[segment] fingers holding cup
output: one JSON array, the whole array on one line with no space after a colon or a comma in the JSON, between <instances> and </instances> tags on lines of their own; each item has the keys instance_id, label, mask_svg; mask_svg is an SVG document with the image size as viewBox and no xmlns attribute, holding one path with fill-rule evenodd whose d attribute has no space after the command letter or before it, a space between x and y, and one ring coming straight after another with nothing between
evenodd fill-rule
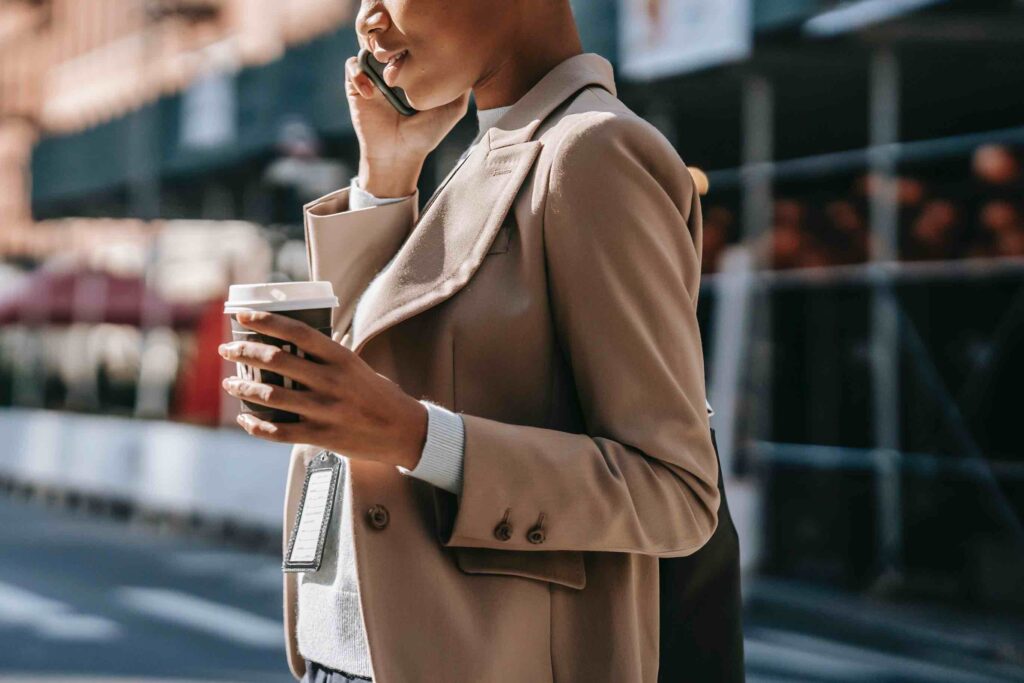
<instances>
[{"instance_id":1,"label":"fingers holding cup","mask_svg":"<svg viewBox=\"0 0 1024 683\"><path fill-rule=\"evenodd\" d=\"M330 338L332 310L339 304L329 281L300 281L231 285L224 310L230 317L233 341L219 348L222 357L235 361L240 379L301 392L318 381L313 360L307 357L306 350L294 342L279 338L248 326L239 320L239 314L255 312L262 317L270 310L277 316L294 319ZM242 413L273 422L297 422L301 419L299 414L283 408L268 406L240 396Z\"/></svg>"}]
</instances>

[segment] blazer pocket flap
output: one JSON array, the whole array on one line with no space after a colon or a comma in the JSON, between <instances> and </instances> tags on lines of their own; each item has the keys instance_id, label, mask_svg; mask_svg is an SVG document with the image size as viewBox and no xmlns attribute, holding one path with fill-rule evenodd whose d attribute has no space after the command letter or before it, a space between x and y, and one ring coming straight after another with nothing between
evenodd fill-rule
<instances>
[{"instance_id":1,"label":"blazer pocket flap","mask_svg":"<svg viewBox=\"0 0 1024 683\"><path fill-rule=\"evenodd\" d=\"M559 584L573 589L582 589L586 582L584 558L582 551L511 551L469 547L454 547L458 566L463 572L471 574L491 574L517 576Z\"/></svg>"}]
</instances>

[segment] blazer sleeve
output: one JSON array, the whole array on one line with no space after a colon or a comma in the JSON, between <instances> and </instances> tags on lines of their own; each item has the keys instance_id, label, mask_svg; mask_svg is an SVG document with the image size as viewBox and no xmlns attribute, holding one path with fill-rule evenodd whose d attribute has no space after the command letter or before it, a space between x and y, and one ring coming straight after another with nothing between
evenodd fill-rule
<instances>
[{"instance_id":1,"label":"blazer sleeve","mask_svg":"<svg viewBox=\"0 0 1024 683\"><path fill-rule=\"evenodd\" d=\"M349 203L352 188L351 184L303 205L303 213L308 264L311 279L331 281L340 306L333 313L332 328L343 336L348 332L358 299L377 273L384 268L400 247L418 218L419 208L419 190L399 201L351 210Z\"/></svg>"},{"instance_id":2,"label":"blazer sleeve","mask_svg":"<svg viewBox=\"0 0 1024 683\"><path fill-rule=\"evenodd\" d=\"M558 338L574 379L587 433L577 433L506 423L465 413L464 478L461 496L438 505L439 537L444 546L517 550L619 551L669 557L689 555L702 547L716 530L719 501L718 466L707 417L702 343L696 315L700 270L700 204L693 180L672 146L652 125L638 117L602 113L585 119L563 138L552 161L544 218L544 240L552 314ZM495 532L501 521L512 524L512 534Z\"/></svg>"}]
</instances>

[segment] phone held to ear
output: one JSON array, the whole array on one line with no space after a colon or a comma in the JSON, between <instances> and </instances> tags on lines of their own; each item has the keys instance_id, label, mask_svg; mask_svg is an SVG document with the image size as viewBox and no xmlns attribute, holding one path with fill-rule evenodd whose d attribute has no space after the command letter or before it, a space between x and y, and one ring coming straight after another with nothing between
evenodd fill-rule
<instances>
[{"instance_id":1,"label":"phone held to ear","mask_svg":"<svg viewBox=\"0 0 1024 683\"><path fill-rule=\"evenodd\" d=\"M361 69L381 92L392 106L401 114L405 116L413 115L419 111L411 107L404 93L401 88L388 86L382 75L386 64L376 59L368 48L361 48L358 54L358 62Z\"/></svg>"}]
</instances>

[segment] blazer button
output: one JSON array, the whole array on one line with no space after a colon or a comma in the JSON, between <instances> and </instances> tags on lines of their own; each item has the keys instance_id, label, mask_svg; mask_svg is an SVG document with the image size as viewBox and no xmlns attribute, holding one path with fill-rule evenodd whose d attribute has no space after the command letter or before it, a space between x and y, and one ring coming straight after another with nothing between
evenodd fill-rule
<instances>
[{"instance_id":1,"label":"blazer button","mask_svg":"<svg viewBox=\"0 0 1024 683\"><path fill-rule=\"evenodd\" d=\"M367 514L368 521L373 528L380 530L385 528L389 522L389 513L386 507L379 504L375 504L368 509Z\"/></svg>"},{"instance_id":2,"label":"blazer button","mask_svg":"<svg viewBox=\"0 0 1024 683\"><path fill-rule=\"evenodd\" d=\"M503 521L494 528L494 534L496 538L502 541L507 541L511 539L513 530L510 523Z\"/></svg>"},{"instance_id":3,"label":"blazer button","mask_svg":"<svg viewBox=\"0 0 1024 683\"><path fill-rule=\"evenodd\" d=\"M542 527L538 525L530 529L527 534L527 540L532 543L539 544L545 540L545 533Z\"/></svg>"}]
</instances>

